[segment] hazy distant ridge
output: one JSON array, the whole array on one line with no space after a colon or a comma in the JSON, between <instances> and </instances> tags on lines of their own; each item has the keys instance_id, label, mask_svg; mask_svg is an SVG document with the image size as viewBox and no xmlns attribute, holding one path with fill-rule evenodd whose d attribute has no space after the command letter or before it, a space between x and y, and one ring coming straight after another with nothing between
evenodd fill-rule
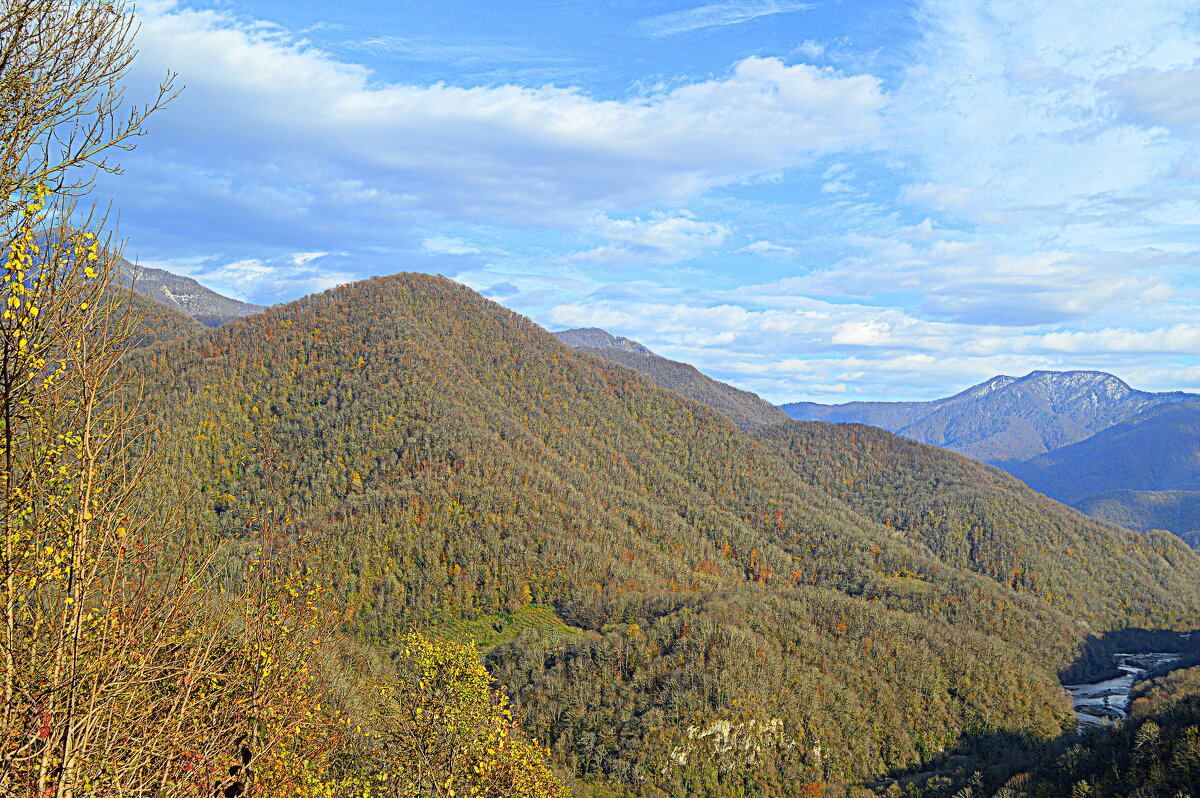
<instances>
[{"instance_id":1,"label":"hazy distant ridge","mask_svg":"<svg viewBox=\"0 0 1200 798\"><path fill-rule=\"evenodd\" d=\"M659 387L670 390L719 412L743 429L784 422L790 420L786 413L755 394L712 379L691 365L658 356L642 344L627 338L617 337L599 328L580 328L553 333L559 339L573 348L635 370Z\"/></svg>"},{"instance_id":2,"label":"hazy distant ridge","mask_svg":"<svg viewBox=\"0 0 1200 798\"><path fill-rule=\"evenodd\" d=\"M781 406L790 416L797 419L864 423L887 429L923 442L941 446L990 462L1020 461L1075 443L1149 408L1192 399L1200 399L1200 395L1178 392L1154 393L1137 390L1111 374L1095 371L1035 371L1021 378L1000 375L951 397L925 402L855 402L835 405L801 402Z\"/></svg>"},{"instance_id":3,"label":"hazy distant ridge","mask_svg":"<svg viewBox=\"0 0 1200 798\"><path fill-rule=\"evenodd\" d=\"M228 321L264 311L264 307L224 296L202 285L192 278L175 274L166 270L141 266L122 260L121 267L121 277L123 282L144 296L180 311L206 325L216 327Z\"/></svg>"}]
</instances>

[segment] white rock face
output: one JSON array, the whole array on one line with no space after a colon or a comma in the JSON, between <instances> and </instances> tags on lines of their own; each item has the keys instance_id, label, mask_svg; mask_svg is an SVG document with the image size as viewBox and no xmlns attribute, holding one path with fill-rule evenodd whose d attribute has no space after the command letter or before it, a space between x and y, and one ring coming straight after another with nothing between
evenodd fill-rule
<instances>
[{"instance_id":1,"label":"white rock face","mask_svg":"<svg viewBox=\"0 0 1200 798\"><path fill-rule=\"evenodd\" d=\"M716 757L720 765L731 766L735 764L754 763L767 748L793 747L794 743L786 738L784 722L780 717L761 722L755 719L739 722L722 719L716 719L703 726L688 726L685 739L671 751L671 759L682 765L693 759L704 757ZM815 756L820 757L819 745Z\"/></svg>"}]
</instances>

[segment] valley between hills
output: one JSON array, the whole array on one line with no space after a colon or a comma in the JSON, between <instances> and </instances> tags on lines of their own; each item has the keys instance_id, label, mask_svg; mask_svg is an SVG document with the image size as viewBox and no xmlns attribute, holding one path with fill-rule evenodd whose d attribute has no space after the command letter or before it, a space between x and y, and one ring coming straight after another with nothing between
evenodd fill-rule
<instances>
[{"instance_id":1,"label":"valley between hills","mask_svg":"<svg viewBox=\"0 0 1200 798\"><path fill-rule=\"evenodd\" d=\"M1053 9L1029 5L734 3L678 4L330 4L0 0L0 240L0 798L1186 798L1200 794L1200 553L1200 394L1140 391L1103 370L1003 374L929 402L773 403L595 326L551 331L529 318L675 330L741 354L787 349L736 373L779 372L757 383L826 396L861 378L861 396L894 396L901 381L1047 364L1116 364L1145 380L1197 375L1196 289L1186 203L1197 179L1188 83L1200 56L1193 19L1155 9ZM150 265L126 260L116 221L151 254ZM154 264L170 264L264 304L244 302ZM152 126L163 143L129 155Z\"/></svg>"},{"instance_id":2,"label":"valley between hills","mask_svg":"<svg viewBox=\"0 0 1200 798\"><path fill-rule=\"evenodd\" d=\"M1158 760L1191 749L1197 697L1190 665L1199 662L1200 559L1178 536L1095 520L1038 492L993 466L871 425L796 421L754 396L600 330L552 334L448 279L402 274L348 285L207 329L162 304L149 306L151 330L122 366L157 410L153 436L141 443L157 462L143 501L176 506L180 545L240 539L246 518L284 512L347 614L345 631L373 651L389 652L412 630L478 644L489 670L576 796L862 794L939 795L974 784L979 794L1066 795L1081 780L1120 795ZM1175 653L1174 672L1135 686L1130 714L1160 730L1155 755L1133 759L1132 720L1079 748L1071 702L1061 685L1105 679L1128 650ZM1071 428L1078 438L1117 414L1095 407ZM1135 395L1131 413L1177 407ZM1166 786L1188 777L1175 770L1154 777ZM235 558L220 566L235 575L245 564Z\"/></svg>"}]
</instances>

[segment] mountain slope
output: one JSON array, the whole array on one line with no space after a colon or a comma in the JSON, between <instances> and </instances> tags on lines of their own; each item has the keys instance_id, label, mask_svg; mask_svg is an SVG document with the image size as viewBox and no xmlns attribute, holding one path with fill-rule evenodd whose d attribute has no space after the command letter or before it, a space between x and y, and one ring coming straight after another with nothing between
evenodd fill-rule
<instances>
[{"instance_id":1,"label":"mountain slope","mask_svg":"<svg viewBox=\"0 0 1200 798\"><path fill-rule=\"evenodd\" d=\"M1074 504L1088 497L1117 490L1154 491L1171 490L1200 491L1200 402L1181 402L1148 410L1077 443L1011 466L1010 470L1033 488L1062 501Z\"/></svg>"},{"instance_id":2,"label":"mountain slope","mask_svg":"<svg viewBox=\"0 0 1200 798\"><path fill-rule=\"evenodd\" d=\"M278 516L307 541L351 610L350 629L383 647L408 628L444 628L462 619L504 628L509 619L553 611L555 617L493 647L488 663L526 715L525 726L579 775L599 784L620 783L645 795L792 795L796 783L860 778L920 763L978 734L1055 735L1070 716L1054 672L1070 664L1090 629L1186 622L1200 615L1200 560L1177 541L1142 537L1083 519L1057 533L1056 541L1085 550L1098 570L1138 576L1114 592L1101 580L1085 581L1059 561L1028 559L1030 579L1009 584L978 561L974 570L803 479L775 445L751 440L726 419L625 369L573 352L533 323L446 279L401 274L346 286L225 325L200 336L146 347L130 358L164 415L153 448L163 460L156 497L181 509L181 544L216 536L236 543L244 526ZM1035 519L1039 510L1019 491L1012 500Z\"/></svg>"},{"instance_id":3,"label":"mountain slope","mask_svg":"<svg viewBox=\"0 0 1200 798\"><path fill-rule=\"evenodd\" d=\"M191 278L178 275L165 270L140 266L121 260L121 282L144 296L177 310L205 325L215 327L233 319L261 312L265 308L220 295Z\"/></svg>"},{"instance_id":4,"label":"mountain slope","mask_svg":"<svg viewBox=\"0 0 1200 798\"><path fill-rule=\"evenodd\" d=\"M1169 536L1159 534L1152 539L1097 522L1034 491L1000 469L866 425L831 425L814 422L795 422L757 431L757 437L780 451L800 479L823 490L871 518L903 533L906 539L931 550L945 563L983 573L1014 588L1035 593L1063 606L1091 592L1095 584L1109 581L1119 588L1101 600L1112 602L1113 609L1124 601L1124 591L1158 581L1168 561L1177 560L1191 569L1191 560ZM1162 553L1123 559L1114 572L1110 547L1115 539L1132 552L1148 544ZM1164 609L1173 600L1162 592L1151 602Z\"/></svg>"},{"instance_id":5,"label":"mountain slope","mask_svg":"<svg viewBox=\"0 0 1200 798\"><path fill-rule=\"evenodd\" d=\"M796 419L867 423L887 429L916 440L945 447L991 463L1022 460L1074 443L1149 408L1200 397L1180 392L1150 393L1136 390L1108 373L1086 371L1035 371L1021 378L999 376L947 398L930 402L819 404L797 403L782 407Z\"/></svg>"},{"instance_id":6,"label":"mountain slope","mask_svg":"<svg viewBox=\"0 0 1200 798\"><path fill-rule=\"evenodd\" d=\"M568 330L554 332L553 335L572 348L589 348L620 351L648 355L655 355L652 351L638 342L628 338L615 336L599 328L577 328Z\"/></svg>"},{"instance_id":7,"label":"mountain slope","mask_svg":"<svg viewBox=\"0 0 1200 798\"><path fill-rule=\"evenodd\" d=\"M789 418L786 413L752 393L712 379L691 365L658 356L642 345L627 338L617 338L598 328L588 328L554 333L555 337L577 350L632 369L646 377L655 385L675 392L714 410L733 421L740 428L745 429L785 421Z\"/></svg>"},{"instance_id":8,"label":"mountain slope","mask_svg":"<svg viewBox=\"0 0 1200 798\"><path fill-rule=\"evenodd\" d=\"M1194 547L1200 547L1200 491L1181 491L1177 490L1147 491L1118 490L1086 497L1075 505L1089 515L1136 530L1163 529L1178 535Z\"/></svg>"}]
</instances>

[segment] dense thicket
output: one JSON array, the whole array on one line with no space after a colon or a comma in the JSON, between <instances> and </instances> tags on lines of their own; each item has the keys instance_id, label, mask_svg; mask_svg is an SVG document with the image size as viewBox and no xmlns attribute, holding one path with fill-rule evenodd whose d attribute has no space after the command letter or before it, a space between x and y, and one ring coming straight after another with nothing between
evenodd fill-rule
<instances>
[{"instance_id":1,"label":"dense thicket","mask_svg":"<svg viewBox=\"0 0 1200 798\"><path fill-rule=\"evenodd\" d=\"M539 328L447 279L404 275L345 286L194 337L145 347L132 362L163 412L155 447L168 462L156 492L181 506L188 543L238 535L239 520L267 497L285 507L354 612L350 627L365 640L390 647L409 629L508 617L548 604L558 616L555 631L530 630L491 651L489 662L516 699L534 733L580 775L596 783L621 783L644 794L791 795L801 783L861 777L918 763L966 738L997 732L1036 737L1059 732L1069 713L1052 673L1073 659L1089 626L1184 622L1197 617L1196 556L1072 516L1052 533L1114 574L1129 565L1137 577L1112 600L1108 584L1062 571L1067 563L1029 566L1037 581L1000 578L990 558L957 557L953 549L869 518L870 511L799 477L796 459L840 459L818 451L801 458L747 438L727 420L626 370L576 354ZM1009 509L1030 526L1061 523L1052 506L1017 492ZM1003 548L1005 516L987 533Z\"/></svg>"},{"instance_id":2,"label":"dense thicket","mask_svg":"<svg viewBox=\"0 0 1200 798\"><path fill-rule=\"evenodd\" d=\"M900 533L906 541L929 550L947 564L981 573L1018 591L1033 594L1071 616L1088 620L1097 629L1119 628L1129 622L1148 627L1185 626L1194 619L1190 584L1200 578L1200 561L1178 539L1163 533L1141 534L1097 521L1035 492L1002 471L948 451L918 443L870 426L794 422L760 431L758 437L784 454L795 475Z\"/></svg>"}]
</instances>

